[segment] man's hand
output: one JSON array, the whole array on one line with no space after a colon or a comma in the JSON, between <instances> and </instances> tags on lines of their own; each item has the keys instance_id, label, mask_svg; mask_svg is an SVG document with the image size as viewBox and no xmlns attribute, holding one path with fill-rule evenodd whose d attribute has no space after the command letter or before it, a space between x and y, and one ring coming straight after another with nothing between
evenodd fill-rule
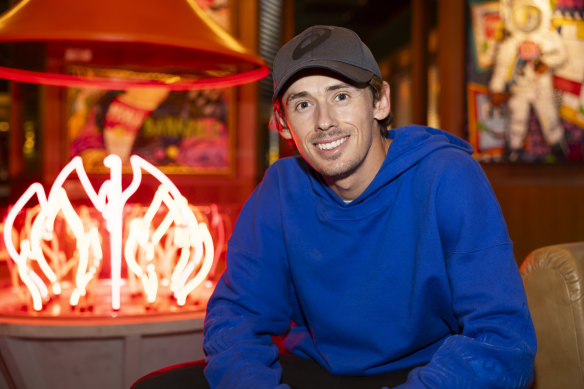
<instances>
[{"instance_id":1,"label":"man's hand","mask_svg":"<svg viewBox=\"0 0 584 389\"><path fill-rule=\"evenodd\" d=\"M536 60L534 63L534 69L537 74L542 74L548 71L550 67L540 60Z\"/></svg>"}]
</instances>

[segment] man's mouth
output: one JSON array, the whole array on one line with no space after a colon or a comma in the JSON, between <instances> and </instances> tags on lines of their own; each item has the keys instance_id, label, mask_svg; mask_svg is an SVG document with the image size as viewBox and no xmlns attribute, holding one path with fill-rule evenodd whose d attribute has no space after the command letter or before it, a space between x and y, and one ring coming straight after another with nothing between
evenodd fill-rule
<instances>
[{"instance_id":1,"label":"man's mouth","mask_svg":"<svg viewBox=\"0 0 584 389\"><path fill-rule=\"evenodd\" d=\"M343 143L348 139L348 136L341 138L331 142L325 143L317 143L315 146L321 150L330 150L335 148L339 146Z\"/></svg>"}]
</instances>

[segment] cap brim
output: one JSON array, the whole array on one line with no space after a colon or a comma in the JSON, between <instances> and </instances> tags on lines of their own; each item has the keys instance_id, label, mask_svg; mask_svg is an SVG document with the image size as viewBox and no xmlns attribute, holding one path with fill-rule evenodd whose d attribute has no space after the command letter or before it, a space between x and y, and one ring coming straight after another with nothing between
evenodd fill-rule
<instances>
[{"instance_id":1,"label":"cap brim","mask_svg":"<svg viewBox=\"0 0 584 389\"><path fill-rule=\"evenodd\" d=\"M274 88L273 101L275 102L278 97L282 93L285 86L292 78L300 72L307 69L323 69L331 71L340 75L356 83L363 84L368 83L374 75L371 71L360 68L353 65L341 62L326 60L313 60L315 61L306 62L297 67L292 69L281 79L279 84Z\"/></svg>"}]
</instances>

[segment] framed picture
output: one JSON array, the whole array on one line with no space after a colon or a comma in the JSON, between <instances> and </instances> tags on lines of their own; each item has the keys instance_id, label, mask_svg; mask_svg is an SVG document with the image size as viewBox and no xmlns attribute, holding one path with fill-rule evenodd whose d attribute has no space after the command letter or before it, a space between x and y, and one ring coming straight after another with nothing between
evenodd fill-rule
<instances>
[{"instance_id":1,"label":"framed picture","mask_svg":"<svg viewBox=\"0 0 584 389\"><path fill-rule=\"evenodd\" d=\"M483 85L470 83L467 88L467 96L469 140L474 149L477 156L483 161L497 161L503 158L505 147L505 133L507 125L507 117L503 109L492 105L489 99L489 92L487 87Z\"/></svg>"},{"instance_id":2,"label":"framed picture","mask_svg":"<svg viewBox=\"0 0 584 389\"><path fill-rule=\"evenodd\" d=\"M500 34L500 27L501 19L499 13L499 3L496 1L489 1L489 2L473 4L470 6L472 25L472 41L473 47L472 54L477 68L481 70L486 70L492 66L497 42L497 35Z\"/></svg>"},{"instance_id":3,"label":"framed picture","mask_svg":"<svg viewBox=\"0 0 584 389\"><path fill-rule=\"evenodd\" d=\"M134 153L145 159L167 174L199 174L228 175L234 173L235 153L235 142L234 123L236 107L233 88L207 90L171 91L156 89L138 89L121 91L69 88L67 92L67 137L69 159L77 155L82 156L87 173L106 174L110 171L103 165L103 158L109 154L118 154L126 163ZM231 26L229 0L196 0L200 7L216 22L229 31Z\"/></svg>"},{"instance_id":4,"label":"framed picture","mask_svg":"<svg viewBox=\"0 0 584 389\"><path fill-rule=\"evenodd\" d=\"M524 163L584 163L584 20L584 11L573 3L561 1L518 4L501 0L467 0L470 19L468 46L469 52L466 77L468 126L468 136L476 151L475 156L482 161Z\"/></svg>"}]
</instances>

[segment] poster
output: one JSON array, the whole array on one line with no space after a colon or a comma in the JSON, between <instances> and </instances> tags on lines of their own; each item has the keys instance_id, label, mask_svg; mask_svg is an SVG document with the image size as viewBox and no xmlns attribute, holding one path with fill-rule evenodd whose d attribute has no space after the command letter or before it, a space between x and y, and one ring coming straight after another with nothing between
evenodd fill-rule
<instances>
[{"instance_id":1,"label":"poster","mask_svg":"<svg viewBox=\"0 0 584 389\"><path fill-rule=\"evenodd\" d=\"M469 0L469 51L467 71L467 100L468 138L475 149L475 156L482 161L521 163L559 163L584 161L584 87L584 7L568 0L531 0L519 2L512 0Z\"/></svg>"}]
</instances>

